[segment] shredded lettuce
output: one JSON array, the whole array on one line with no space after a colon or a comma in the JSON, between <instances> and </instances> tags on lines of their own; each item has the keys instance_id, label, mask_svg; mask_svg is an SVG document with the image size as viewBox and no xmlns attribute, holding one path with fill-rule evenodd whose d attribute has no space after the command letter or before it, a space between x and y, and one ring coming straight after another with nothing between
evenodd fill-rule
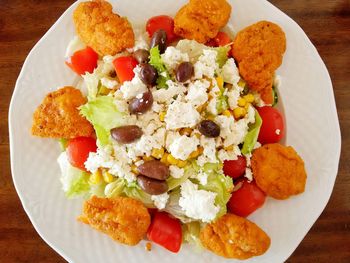
<instances>
[{"instance_id":1,"label":"shredded lettuce","mask_svg":"<svg viewBox=\"0 0 350 263\"><path fill-rule=\"evenodd\" d=\"M208 176L206 185L199 184L198 189L209 191L216 193L217 195L215 199L215 205L220 206L220 210L217 215L217 218L227 213L226 205L230 198L233 187L233 182L231 177L226 176L221 173L221 168L222 164L206 163L202 169Z\"/></svg>"},{"instance_id":2,"label":"shredded lettuce","mask_svg":"<svg viewBox=\"0 0 350 263\"><path fill-rule=\"evenodd\" d=\"M174 189L181 185L184 182L192 175L196 172L196 166L195 162L193 162L185 167L184 170L184 175L180 178L175 178L170 176L166 181L167 181L169 191Z\"/></svg>"},{"instance_id":3,"label":"shredded lettuce","mask_svg":"<svg viewBox=\"0 0 350 263\"><path fill-rule=\"evenodd\" d=\"M203 250L203 247L199 237L201 229L201 225L200 222L196 221L188 223L182 225L183 235L183 242L186 242L194 246L195 250L196 250L199 252Z\"/></svg>"},{"instance_id":4,"label":"shredded lettuce","mask_svg":"<svg viewBox=\"0 0 350 263\"><path fill-rule=\"evenodd\" d=\"M149 64L153 66L156 69L158 73L157 86L158 89L163 88L168 88L166 81L171 79L169 74L164 63L163 63L158 46L154 47L150 50L150 59Z\"/></svg>"},{"instance_id":5,"label":"shredded lettuce","mask_svg":"<svg viewBox=\"0 0 350 263\"><path fill-rule=\"evenodd\" d=\"M68 144L68 140L64 138L62 138L58 140L61 151L64 152L66 149Z\"/></svg>"},{"instance_id":6,"label":"shredded lettuce","mask_svg":"<svg viewBox=\"0 0 350 263\"><path fill-rule=\"evenodd\" d=\"M223 46L215 48L214 48L217 52L217 62L220 68L227 62L228 58L228 53L230 50L230 46Z\"/></svg>"},{"instance_id":7,"label":"shredded lettuce","mask_svg":"<svg viewBox=\"0 0 350 263\"><path fill-rule=\"evenodd\" d=\"M99 86L99 77L100 77L97 73L97 72L90 73L86 72L87 73L82 76L83 77L86 88L88 93L87 98L88 96L88 100L92 100L96 98L98 92Z\"/></svg>"},{"instance_id":8,"label":"shredded lettuce","mask_svg":"<svg viewBox=\"0 0 350 263\"><path fill-rule=\"evenodd\" d=\"M90 101L84 105L80 107L80 113L88 120L89 120L94 127L97 136L102 146L108 144L110 136L110 130L123 124L123 120L124 114L119 111L117 107L114 103L112 97L108 96L100 96Z\"/></svg>"},{"instance_id":9,"label":"shredded lettuce","mask_svg":"<svg viewBox=\"0 0 350 263\"><path fill-rule=\"evenodd\" d=\"M272 106L276 106L279 100L277 89L277 87L275 86L272 87L273 101Z\"/></svg>"},{"instance_id":10,"label":"shredded lettuce","mask_svg":"<svg viewBox=\"0 0 350 263\"><path fill-rule=\"evenodd\" d=\"M260 129L262 124L262 120L257 110L255 110L255 123L250 126L247 134L244 140L243 145L241 152L244 154L248 154L251 153L257 141Z\"/></svg>"},{"instance_id":11,"label":"shredded lettuce","mask_svg":"<svg viewBox=\"0 0 350 263\"><path fill-rule=\"evenodd\" d=\"M225 88L221 87L218 88L220 88L220 92L217 97L216 109L217 109L218 114L220 114L224 111L228 109L229 105L228 104L228 96L223 94L225 94Z\"/></svg>"},{"instance_id":12,"label":"shredded lettuce","mask_svg":"<svg viewBox=\"0 0 350 263\"><path fill-rule=\"evenodd\" d=\"M64 191L67 198L74 198L82 196L85 196L89 194L90 186L88 182L89 174L79 169L72 166L69 162L67 157L66 152L62 152L58 158L58 162L61 170L61 179L62 187Z\"/></svg>"},{"instance_id":13,"label":"shredded lettuce","mask_svg":"<svg viewBox=\"0 0 350 263\"><path fill-rule=\"evenodd\" d=\"M180 195L181 195L180 191L180 187L177 187L177 188L170 192L168 202L164 210L180 220L181 222L185 223L192 222L193 220L185 215L185 211L180 207L179 203Z\"/></svg>"}]
</instances>

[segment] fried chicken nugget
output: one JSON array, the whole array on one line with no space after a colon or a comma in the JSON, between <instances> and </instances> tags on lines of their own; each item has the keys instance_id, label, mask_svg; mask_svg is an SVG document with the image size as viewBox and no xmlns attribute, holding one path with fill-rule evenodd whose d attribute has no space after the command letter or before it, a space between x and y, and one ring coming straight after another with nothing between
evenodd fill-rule
<instances>
[{"instance_id":1,"label":"fried chicken nugget","mask_svg":"<svg viewBox=\"0 0 350 263\"><path fill-rule=\"evenodd\" d=\"M303 161L293 148L289 146L285 146L275 143L277 144L267 144L255 150L252 155L251 163L252 169L256 183L266 194L276 199L286 199L292 195L295 195L304 192L307 177Z\"/></svg>"},{"instance_id":2,"label":"fried chicken nugget","mask_svg":"<svg viewBox=\"0 0 350 263\"><path fill-rule=\"evenodd\" d=\"M230 18L231 8L230 4L225 0L190 0L189 3L184 6L179 10L174 19L174 32L178 35L182 37L187 39L191 39L195 40L200 43L206 43L209 39L214 38L222 27L225 26L229 19Z\"/></svg>"},{"instance_id":3,"label":"fried chicken nugget","mask_svg":"<svg viewBox=\"0 0 350 263\"><path fill-rule=\"evenodd\" d=\"M36 110L33 115L32 134L39 137L62 138L68 139L83 136L91 136L94 132L92 125L83 117L79 113L78 107L86 103L86 98L82 95L81 91L73 87L67 86L50 93L46 96L40 106Z\"/></svg>"},{"instance_id":4,"label":"fried chicken nugget","mask_svg":"<svg viewBox=\"0 0 350 263\"><path fill-rule=\"evenodd\" d=\"M110 236L114 240L129 245L137 245L147 232L151 220L150 215L146 207L142 203L141 201L126 197L108 198L101 198L94 196L89 200L84 202L82 215L77 219L80 221L87 224L96 229Z\"/></svg>"},{"instance_id":5,"label":"fried chicken nugget","mask_svg":"<svg viewBox=\"0 0 350 263\"><path fill-rule=\"evenodd\" d=\"M286 38L282 29L277 25L268 21L261 21L244 29L238 33L234 40L232 51L233 56L239 64L239 71L241 75L245 80L250 88L260 93L261 97L267 104L271 104L273 101L272 88L274 73L277 68L281 65L284 53L286 49Z\"/></svg>"},{"instance_id":6,"label":"fried chicken nugget","mask_svg":"<svg viewBox=\"0 0 350 263\"><path fill-rule=\"evenodd\" d=\"M73 14L73 20L78 34L85 44L89 46L102 56L107 55L114 55L127 48L130 48L134 46L134 34L131 26L127 19L113 13L111 4L102 0L94 0L96 1L83 2L78 5Z\"/></svg>"},{"instance_id":7,"label":"fried chicken nugget","mask_svg":"<svg viewBox=\"0 0 350 263\"><path fill-rule=\"evenodd\" d=\"M266 252L270 245L270 237L260 228L257 225L242 217L237 216L233 214L226 214L216 221L205 226L200 233L200 239L204 247L218 255L228 258L242 259L247 259L254 256L259 256Z\"/></svg>"}]
</instances>

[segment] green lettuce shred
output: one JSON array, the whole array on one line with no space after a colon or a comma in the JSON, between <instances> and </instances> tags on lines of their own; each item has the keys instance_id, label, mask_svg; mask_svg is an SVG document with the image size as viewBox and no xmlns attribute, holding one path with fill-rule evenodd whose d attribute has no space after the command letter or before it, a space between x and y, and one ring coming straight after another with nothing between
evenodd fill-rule
<instances>
[{"instance_id":1,"label":"green lettuce shred","mask_svg":"<svg viewBox=\"0 0 350 263\"><path fill-rule=\"evenodd\" d=\"M277 89L275 86L272 87L273 101L272 105L273 107L277 105L279 100Z\"/></svg>"},{"instance_id":2,"label":"green lettuce shred","mask_svg":"<svg viewBox=\"0 0 350 263\"><path fill-rule=\"evenodd\" d=\"M262 120L257 110L255 110L255 123L250 126L247 134L244 140L242 150L240 151L244 154L248 154L251 153L257 141L260 130L262 124Z\"/></svg>"},{"instance_id":3,"label":"green lettuce shred","mask_svg":"<svg viewBox=\"0 0 350 263\"><path fill-rule=\"evenodd\" d=\"M97 136L102 146L107 145L109 141L110 135L110 130L123 124L125 114L120 112L115 104L114 104L112 96L100 96L92 100L91 100L84 105L80 107L80 114L84 116L94 127Z\"/></svg>"},{"instance_id":4,"label":"green lettuce shred","mask_svg":"<svg viewBox=\"0 0 350 263\"><path fill-rule=\"evenodd\" d=\"M228 58L228 53L230 50L230 46L220 46L222 47L212 48L217 51L217 62L220 68L227 62Z\"/></svg>"},{"instance_id":5,"label":"green lettuce shred","mask_svg":"<svg viewBox=\"0 0 350 263\"><path fill-rule=\"evenodd\" d=\"M168 189L169 191L174 189L181 185L184 182L192 175L196 172L196 166L195 162L190 163L192 164L187 165L184 169L184 175L180 178L175 178L171 176L166 180L168 185Z\"/></svg>"},{"instance_id":6,"label":"green lettuce shred","mask_svg":"<svg viewBox=\"0 0 350 263\"><path fill-rule=\"evenodd\" d=\"M156 83L158 89L165 88L165 89L169 87L168 86L166 83L167 81L171 79L170 76L170 75L167 70L165 65L162 60L158 46L157 46L150 49L150 59L149 64L151 65L157 70L158 74L158 78Z\"/></svg>"},{"instance_id":7,"label":"green lettuce shred","mask_svg":"<svg viewBox=\"0 0 350 263\"><path fill-rule=\"evenodd\" d=\"M199 237L201 229L201 225L200 222L196 221L188 223L182 225L183 235L183 242L189 243L191 246L192 244L195 249L195 250L199 252L203 250L204 249L201 242Z\"/></svg>"}]
</instances>

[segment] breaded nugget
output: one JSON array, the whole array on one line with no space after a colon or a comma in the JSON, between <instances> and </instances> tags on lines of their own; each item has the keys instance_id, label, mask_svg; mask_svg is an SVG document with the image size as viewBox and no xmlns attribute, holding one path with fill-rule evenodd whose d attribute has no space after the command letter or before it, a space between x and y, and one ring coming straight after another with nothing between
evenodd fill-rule
<instances>
[{"instance_id":1,"label":"breaded nugget","mask_svg":"<svg viewBox=\"0 0 350 263\"><path fill-rule=\"evenodd\" d=\"M233 56L239 64L239 71L241 75L245 80L250 88L258 92L266 103L270 104L273 102L272 87L275 70L281 65L283 56L286 49L286 38L284 33L280 27L272 22L265 21L261 21L244 29L238 33L234 40L232 51Z\"/></svg>"},{"instance_id":2,"label":"breaded nugget","mask_svg":"<svg viewBox=\"0 0 350 263\"><path fill-rule=\"evenodd\" d=\"M266 252L270 245L270 237L260 228L257 225L242 217L237 216L233 214L226 214L214 222L205 226L200 233L200 239L204 247L218 255L228 258L242 259L247 259L254 256L259 256Z\"/></svg>"},{"instance_id":3,"label":"breaded nugget","mask_svg":"<svg viewBox=\"0 0 350 263\"><path fill-rule=\"evenodd\" d=\"M129 245L137 245L147 232L151 220L150 215L146 207L138 200L126 197L106 198L101 198L94 196L89 200L85 201L82 215L77 219L82 222L88 224L92 227L110 236L114 240Z\"/></svg>"},{"instance_id":4,"label":"breaded nugget","mask_svg":"<svg viewBox=\"0 0 350 263\"><path fill-rule=\"evenodd\" d=\"M73 18L77 33L84 42L102 56L107 55L114 55L127 48L130 48L134 46L134 34L131 26L127 19L113 13L111 4L105 1L102 0L98 1L81 2L74 11Z\"/></svg>"},{"instance_id":5,"label":"breaded nugget","mask_svg":"<svg viewBox=\"0 0 350 263\"><path fill-rule=\"evenodd\" d=\"M200 43L206 43L209 39L214 38L222 27L225 26L229 19L230 18L231 8L230 4L225 0L190 0L189 3L184 6L179 10L174 19L174 32L178 35L182 37L187 39L191 39L195 40Z\"/></svg>"},{"instance_id":6,"label":"breaded nugget","mask_svg":"<svg viewBox=\"0 0 350 263\"><path fill-rule=\"evenodd\" d=\"M83 117L79 113L78 107L86 103L86 98L82 95L81 91L73 87L67 86L50 93L46 96L40 106L36 110L33 115L32 134L40 137L61 138L69 139L81 136L91 136L94 132L92 125Z\"/></svg>"},{"instance_id":7,"label":"breaded nugget","mask_svg":"<svg viewBox=\"0 0 350 263\"><path fill-rule=\"evenodd\" d=\"M251 161L252 169L256 183L267 195L277 199L285 199L291 196L304 192L307 177L303 161L292 147L288 146L284 146L276 143L277 144L267 144L257 149L253 152Z\"/></svg>"}]
</instances>

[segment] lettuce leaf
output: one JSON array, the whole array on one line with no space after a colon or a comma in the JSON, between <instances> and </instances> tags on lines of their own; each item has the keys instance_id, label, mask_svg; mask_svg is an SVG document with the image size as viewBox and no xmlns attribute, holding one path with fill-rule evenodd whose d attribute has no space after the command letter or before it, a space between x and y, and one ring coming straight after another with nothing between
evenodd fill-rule
<instances>
[{"instance_id":1,"label":"lettuce leaf","mask_svg":"<svg viewBox=\"0 0 350 263\"><path fill-rule=\"evenodd\" d=\"M66 149L68 145L68 140L64 138L60 138L58 141L61 151L64 152Z\"/></svg>"},{"instance_id":2,"label":"lettuce leaf","mask_svg":"<svg viewBox=\"0 0 350 263\"><path fill-rule=\"evenodd\" d=\"M227 62L228 58L228 54L230 50L230 46L222 46L220 47L214 48L217 52L217 62L220 68Z\"/></svg>"},{"instance_id":3,"label":"lettuce leaf","mask_svg":"<svg viewBox=\"0 0 350 263\"><path fill-rule=\"evenodd\" d=\"M220 210L217 215L217 218L227 213L226 205L229 200L231 196L231 192L233 188L233 182L231 177L226 176L221 173L221 164L217 164L207 163L202 168L205 173L208 174L207 183L206 185L199 184L198 189L200 189L213 192L217 194L215 201L215 205L220 206Z\"/></svg>"},{"instance_id":4,"label":"lettuce leaf","mask_svg":"<svg viewBox=\"0 0 350 263\"><path fill-rule=\"evenodd\" d=\"M184 182L192 175L196 172L196 166L195 162L193 162L185 167L184 170L184 175L180 178L175 178L171 176L166 180L167 182L169 191L174 189L179 186Z\"/></svg>"},{"instance_id":5,"label":"lettuce leaf","mask_svg":"<svg viewBox=\"0 0 350 263\"><path fill-rule=\"evenodd\" d=\"M179 204L180 195L180 187L178 187L172 191L170 192L168 202L164 210L165 211L177 218L182 222L184 223L188 223L193 221L195 220L188 217L185 215L185 211L183 210L182 209Z\"/></svg>"},{"instance_id":6,"label":"lettuce leaf","mask_svg":"<svg viewBox=\"0 0 350 263\"><path fill-rule=\"evenodd\" d=\"M200 222L196 221L188 223L182 225L183 235L183 242L186 242L194 246L195 250L196 250L199 252L203 250L204 249L201 242L199 237L201 229L201 225Z\"/></svg>"},{"instance_id":7,"label":"lettuce leaf","mask_svg":"<svg viewBox=\"0 0 350 263\"><path fill-rule=\"evenodd\" d=\"M243 145L241 152L244 154L248 154L251 153L257 141L260 130L262 124L262 120L257 110L255 110L255 122L250 126L247 134L244 140Z\"/></svg>"},{"instance_id":8,"label":"lettuce leaf","mask_svg":"<svg viewBox=\"0 0 350 263\"><path fill-rule=\"evenodd\" d=\"M278 96L277 87L275 86L272 87L273 101L272 105L273 107L276 106L278 104L279 98Z\"/></svg>"},{"instance_id":9,"label":"lettuce leaf","mask_svg":"<svg viewBox=\"0 0 350 263\"><path fill-rule=\"evenodd\" d=\"M163 63L158 46L151 48L150 51L150 59L149 64L153 66L157 71L158 72L157 87L158 89L163 88L168 88L166 81L171 79L169 74L164 63Z\"/></svg>"},{"instance_id":10,"label":"lettuce leaf","mask_svg":"<svg viewBox=\"0 0 350 263\"><path fill-rule=\"evenodd\" d=\"M102 146L108 144L110 136L110 130L123 124L124 120L123 118L125 114L120 112L117 107L114 103L112 97L108 96L99 96L80 107L80 114L84 116L93 125L96 132L97 137L99 140Z\"/></svg>"},{"instance_id":11,"label":"lettuce leaf","mask_svg":"<svg viewBox=\"0 0 350 263\"><path fill-rule=\"evenodd\" d=\"M63 189L67 198L74 198L83 196L87 196L89 194L90 186L88 182L89 177L88 173L81 170L72 166L69 162L67 157L66 152L62 152L59 156L57 161L58 161L61 171L61 176L60 180L62 184Z\"/></svg>"}]
</instances>

